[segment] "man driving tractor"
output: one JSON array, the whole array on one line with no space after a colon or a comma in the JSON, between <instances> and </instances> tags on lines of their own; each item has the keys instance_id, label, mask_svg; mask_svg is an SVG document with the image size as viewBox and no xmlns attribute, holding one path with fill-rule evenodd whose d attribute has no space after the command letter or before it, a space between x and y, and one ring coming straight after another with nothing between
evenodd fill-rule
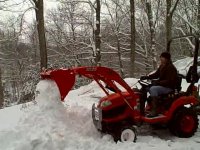
<instances>
[{"instance_id":1,"label":"man driving tractor","mask_svg":"<svg viewBox=\"0 0 200 150\"><path fill-rule=\"evenodd\" d=\"M185 138L193 136L197 130L199 125L197 111L199 111L199 97L195 94L199 92L195 83L197 83L199 79L197 72L198 55L199 45L199 37L194 36L195 38L195 46L193 64L189 66L189 70L186 76L179 75L176 70L171 61L171 57L169 53L165 52L160 55L160 59L161 63L157 71L149 76L141 77L141 79L158 79L150 85L148 82L139 80L138 81L141 86L140 88L131 88L120 76L117 72L107 67L98 66L67 68L44 70L41 74L41 78L44 80L50 80L55 81L60 93L60 98L63 102L75 83L77 75L86 77L95 81L106 95L107 96L102 97L92 105L92 119L95 126L98 131L112 135L115 141L121 140L122 141L130 141L135 142L137 138L137 132L136 127L142 126L142 123L147 123L153 125L157 125L166 126L172 134L178 137ZM144 106L146 99L149 103L152 99L153 107L148 117L144 117L145 114L144 109L149 108ZM181 91L181 82L184 77L189 85L186 92ZM104 86L104 84L115 92L110 93ZM160 117L150 118L157 115L161 113ZM150 97L147 99L147 92L150 92ZM170 41L167 48L170 52ZM166 101L161 104L159 104L161 100ZM177 94L173 94L175 90L177 90ZM120 90L122 86L124 90ZM178 40L179 38L173 38ZM159 106L157 111L158 104Z\"/></svg>"},{"instance_id":2,"label":"man driving tractor","mask_svg":"<svg viewBox=\"0 0 200 150\"><path fill-rule=\"evenodd\" d=\"M170 53L166 52L162 52L160 56L160 65L156 72L151 74L147 76L143 76L140 78L141 80L150 79L158 79L153 81L152 85L153 84L149 89L150 96L152 100L151 102L152 108L148 116L149 117L154 117L158 115L157 113L158 101L160 95L165 94L166 94L173 91L174 90L176 86L177 76L177 70L173 64L171 60L171 56Z\"/></svg>"}]
</instances>

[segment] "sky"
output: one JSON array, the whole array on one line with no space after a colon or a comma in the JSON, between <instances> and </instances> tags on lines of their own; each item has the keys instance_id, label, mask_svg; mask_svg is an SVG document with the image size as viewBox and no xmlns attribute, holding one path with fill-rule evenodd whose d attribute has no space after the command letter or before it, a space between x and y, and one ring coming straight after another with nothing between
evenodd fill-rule
<instances>
[{"instance_id":1,"label":"sky","mask_svg":"<svg viewBox=\"0 0 200 150\"><path fill-rule=\"evenodd\" d=\"M32 21L35 17L34 9L32 8L33 6L31 2L31 0L10 0L6 3L7 4L3 6L4 10L0 10L1 16L0 20L6 20L8 18L12 16L18 16L16 15L21 14L25 12L25 15L24 15L26 22L32 22ZM44 0L44 7L45 13L48 9L55 8L57 3L56 4L56 0ZM6 10L5 11L5 6L8 6L8 9ZM2 5L2 4L0 5L1 7Z\"/></svg>"}]
</instances>

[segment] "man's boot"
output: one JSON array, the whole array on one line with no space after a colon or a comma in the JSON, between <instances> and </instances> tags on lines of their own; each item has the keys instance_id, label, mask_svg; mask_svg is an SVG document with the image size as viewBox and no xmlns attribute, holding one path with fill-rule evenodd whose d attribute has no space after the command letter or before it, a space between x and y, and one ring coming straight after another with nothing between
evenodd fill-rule
<instances>
[{"instance_id":1,"label":"man's boot","mask_svg":"<svg viewBox=\"0 0 200 150\"><path fill-rule=\"evenodd\" d=\"M147 104L145 108L145 112L149 112L148 113L151 111L152 107L152 102L151 104L152 98L150 96L147 100Z\"/></svg>"},{"instance_id":2,"label":"man's boot","mask_svg":"<svg viewBox=\"0 0 200 150\"><path fill-rule=\"evenodd\" d=\"M152 99L151 104L152 108L150 112L147 116L148 117L153 118L151 117L155 117L159 114L157 114L157 109L158 97L152 97Z\"/></svg>"}]
</instances>

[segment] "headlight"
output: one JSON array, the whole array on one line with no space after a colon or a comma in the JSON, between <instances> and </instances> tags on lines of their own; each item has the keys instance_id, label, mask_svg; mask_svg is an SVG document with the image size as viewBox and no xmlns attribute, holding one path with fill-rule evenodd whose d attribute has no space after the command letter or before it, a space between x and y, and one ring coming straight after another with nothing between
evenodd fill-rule
<instances>
[{"instance_id":1,"label":"headlight","mask_svg":"<svg viewBox=\"0 0 200 150\"><path fill-rule=\"evenodd\" d=\"M100 104L101 107L106 107L113 104L112 103L112 102L108 100L101 102L101 106Z\"/></svg>"}]
</instances>

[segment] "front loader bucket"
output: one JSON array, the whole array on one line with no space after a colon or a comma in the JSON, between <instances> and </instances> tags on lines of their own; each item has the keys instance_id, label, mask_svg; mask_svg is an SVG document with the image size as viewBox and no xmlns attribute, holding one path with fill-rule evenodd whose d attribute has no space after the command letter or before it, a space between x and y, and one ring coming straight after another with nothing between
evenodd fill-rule
<instances>
[{"instance_id":1,"label":"front loader bucket","mask_svg":"<svg viewBox=\"0 0 200 150\"><path fill-rule=\"evenodd\" d=\"M64 99L69 92L72 88L75 82L75 74L73 70L67 69L59 69L57 70L51 70L42 72L41 75L42 79L47 79L54 80L56 83L60 92L62 102L63 100L64 102Z\"/></svg>"}]
</instances>

